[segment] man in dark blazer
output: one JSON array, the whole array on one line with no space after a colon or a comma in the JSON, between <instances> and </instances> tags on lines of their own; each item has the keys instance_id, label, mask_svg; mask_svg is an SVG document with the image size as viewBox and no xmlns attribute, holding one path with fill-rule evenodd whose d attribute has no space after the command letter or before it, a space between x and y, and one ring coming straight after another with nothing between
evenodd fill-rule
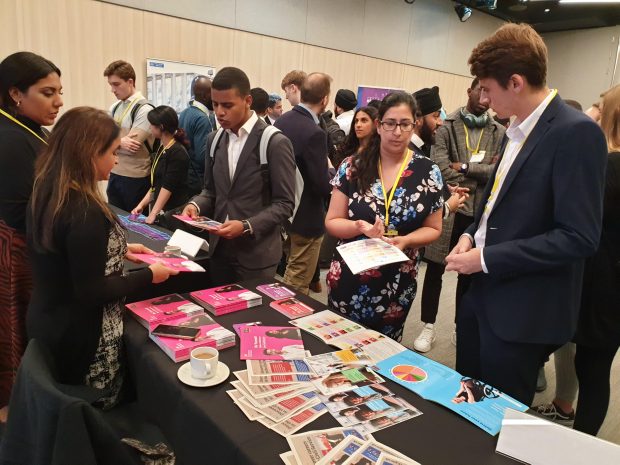
<instances>
[{"instance_id":1,"label":"man in dark blazer","mask_svg":"<svg viewBox=\"0 0 620 465\"><path fill-rule=\"evenodd\" d=\"M464 274L473 274L470 289L464 294L457 322L457 368L463 375L477 378L496 387L530 406L535 392L538 370L548 355L572 338L576 328L581 293L584 259L596 252L601 232L602 204L606 155L606 143L600 128L590 119L566 105L555 91L546 86L547 50L540 36L528 25L506 24L477 46L469 58L472 74L480 78L481 102L487 102L500 118L516 116L506 133L508 140L484 192L473 223L446 259L448 269Z\"/></svg>"},{"instance_id":2,"label":"man in dark blazer","mask_svg":"<svg viewBox=\"0 0 620 465\"><path fill-rule=\"evenodd\" d=\"M308 294L311 280L316 268L324 232L324 221L326 213L325 202L331 192L327 136L319 125L319 116L324 112L329 98L331 78L324 73L312 73L306 78L301 87L301 102L290 111L284 114L273 125L282 131L292 142L297 166L303 178L304 184L299 206L289 231L290 249L284 281L302 293Z\"/></svg>"},{"instance_id":3,"label":"man in dark blazer","mask_svg":"<svg viewBox=\"0 0 620 465\"><path fill-rule=\"evenodd\" d=\"M200 215L209 217L224 224L209 231L210 276L215 285L256 278L273 279L282 252L280 233L281 226L292 214L294 206L294 191L295 165L291 143L283 134L277 133L273 135L267 148L268 166L260 166L259 145L262 134L267 125L251 109L250 83L245 73L238 68L226 67L218 72L212 82L212 97L213 107L221 127L225 130L217 144L213 158L206 156L204 188L182 211L193 218ZM210 155L210 149L216 132L208 137L206 153Z\"/></svg>"}]
</instances>

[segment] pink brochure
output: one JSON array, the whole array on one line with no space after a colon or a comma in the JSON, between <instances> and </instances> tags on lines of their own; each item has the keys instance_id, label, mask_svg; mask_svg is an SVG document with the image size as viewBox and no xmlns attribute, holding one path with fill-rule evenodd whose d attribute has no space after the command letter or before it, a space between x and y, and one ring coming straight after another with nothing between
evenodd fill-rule
<instances>
[{"instance_id":1,"label":"pink brochure","mask_svg":"<svg viewBox=\"0 0 620 465\"><path fill-rule=\"evenodd\" d=\"M291 319L295 319L312 314L315 311L312 308L300 301L295 298L291 297L271 302L270 306L279 312Z\"/></svg>"},{"instance_id":2,"label":"pink brochure","mask_svg":"<svg viewBox=\"0 0 620 465\"><path fill-rule=\"evenodd\" d=\"M265 284L257 286L257 290L265 294L272 299L277 300L295 296L294 292L280 283L276 282L271 284Z\"/></svg>"},{"instance_id":3,"label":"pink brochure","mask_svg":"<svg viewBox=\"0 0 620 465\"><path fill-rule=\"evenodd\" d=\"M138 259L150 264L156 263L160 263L170 268L183 272L205 272L204 268L196 263L184 257L180 257L173 255L161 253L155 254L132 254Z\"/></svg>"},{"instance_id":4,"label":"pink brochure","mask_svg":"<svg viewBox=\"0 0 620 465\"><path fill-rule=\"evenodd\" d=\"M170 294L163 296L132 303L126 304L126 307L139 322L148 329L159 324L171 319L189 316L201 313L204 313L203 308L178 294Z\"/></svg>"},{"instance_id":5,"label":"pink brochure","mask_svg":"<svg viewBox=\"0 0 620 465\"><path fill-rule=\"evenodd\" d=\"M240 359L245 360L298 360L303 359L307 356L299 329L294 327L254 326L246 326L240 329Z\"/></svg>"}]
</instances>

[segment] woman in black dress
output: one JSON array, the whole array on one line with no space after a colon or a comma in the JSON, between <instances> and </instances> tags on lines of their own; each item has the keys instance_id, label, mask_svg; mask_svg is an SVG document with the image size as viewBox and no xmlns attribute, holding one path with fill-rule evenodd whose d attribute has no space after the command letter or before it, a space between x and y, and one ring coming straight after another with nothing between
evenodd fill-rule
<instances>
[{"instance_id":1,"label":"woman in black dress","mask_svg":"<svg viewBox=\"0 0 620 465\"><path fill-rule=\"evenodd\" d=\"M417 155L407 148L414 125L417 106L411 95L401 92L396 92L385 97L380 106L377 123L377 135L373 137L367 149L346 159L342 162L332 183L334 187L325 223L328 232L343 243L368 238L382 238L402 250L410 259L405 262L383 266L354 275L336 251L327 277L329 305L348 317L399 341L402 337L403 326L416 294L418 265L420 260L419 249L437 239L441 232L443 204L442 190L443 182L439 168L430 159Z\"/></svg>"},{"instance_id":2,"label":"woman in black dress","mask_svg":"<svg viewBox=\"0 0 620 465\"><path fill-rule=\"evenodd\" d=\"M620 345L620 84L608 91L603 98L600 123L607 140L609 151L604 199L603 222L600 244L596 254L586 261L579 322L575 339L576 345L575 366L579 384L579 391L574 424L574 429L593 435L597 434L606 416L610 397L610 376L612 363Z\"/></svg>"},{"instance_id":3,"label":"woman in black dress","mask_svg":"<svg viewBox=\"0 0 620 465\"><path fill-rule=\"evenodd\" d=\"M36 338L49 349L54 360L60 382L71 384L84 384L104 390L99 404L106 409L117 402L123 378L122 335L122 313L124 297L136 289L164 281L172 274L178 274L158 263L127 275L123 274L124 258L133 259L132 253L151 252L140 244L127 244L124 231L100 194L97 182L108 179L111 170L117 161L115 152L120 145L119 128L107 113L90 107L78 107L67 112L57 123L46 147L37 162L35 183L27 218L34 286L27 317L28 338Z\"/></svg>"},{"instance_id":4,"label":"woman in black dress","mask_svg":"<svg viewBox=\"0 0 620 465\"><path fill-rule=\"evenodd\" d=\"M186 147L188 143L183 129L179 128L178 117L174 109L168 106L159 106L148 113L147 117L151 125L151 132L154 137L160 139L161 145L156 151L152 162L151 173L151 188L139 204L132 210L131 214L139 214L149 205L149 213L145 223L151 224L157 219L158 215L186 204L189 199L187 183L187 177L190 160Z\"/></svg>"},{"instance_id":5,"label":"woman in black dress","mask_svg":"<svg viewBox=\"0 0 620 465\"><path fill-rule=\"evenodd\" d=\"M15 373L25 347L25 317L32 286L31 272L27 254L25 231L25 221L26 207L32 191L35 160L46 142L48 132L41 127L53 124L60 108L63 104L59 69L49 60L30 52L19 52L6 57L0 64L0 251L0 360L0 407L7 405Z\"/></svg>"}]
</instances>

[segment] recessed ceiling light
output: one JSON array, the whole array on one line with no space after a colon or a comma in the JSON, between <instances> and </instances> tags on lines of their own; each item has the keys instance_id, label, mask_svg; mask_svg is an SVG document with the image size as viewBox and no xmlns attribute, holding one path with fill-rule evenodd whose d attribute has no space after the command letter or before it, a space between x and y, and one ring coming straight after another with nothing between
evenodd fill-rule
<instances>
[{"instance_id":1,"label":"recessed ceiling light","mask_svg":"<svg viewBox=\"0 0 620 465\"><path fill-rule=\"evenodd\" d=\"M549 13L550 11L549 7L548 9L547 7L544 11L544 13Z\"/></svg>"}]
</instances>

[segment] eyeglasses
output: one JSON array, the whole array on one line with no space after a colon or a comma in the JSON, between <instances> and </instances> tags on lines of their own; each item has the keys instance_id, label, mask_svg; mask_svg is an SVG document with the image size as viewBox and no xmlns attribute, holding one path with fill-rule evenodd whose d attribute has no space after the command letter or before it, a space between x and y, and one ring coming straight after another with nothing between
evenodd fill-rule
<instances>
[{"instance_id":1,"label":"eyeglasses","mask_svg":"<svg viewBox=\"0 0 620 465\"><path fill-rule=\"evenodd\" d=\"M398 126L402 132L409 132L413 130L415 124L410 121L405 121L398 123L394 121L381 121L380 123L382 128L386 131L394 131Z\"/></svg>"}]
</instances>

